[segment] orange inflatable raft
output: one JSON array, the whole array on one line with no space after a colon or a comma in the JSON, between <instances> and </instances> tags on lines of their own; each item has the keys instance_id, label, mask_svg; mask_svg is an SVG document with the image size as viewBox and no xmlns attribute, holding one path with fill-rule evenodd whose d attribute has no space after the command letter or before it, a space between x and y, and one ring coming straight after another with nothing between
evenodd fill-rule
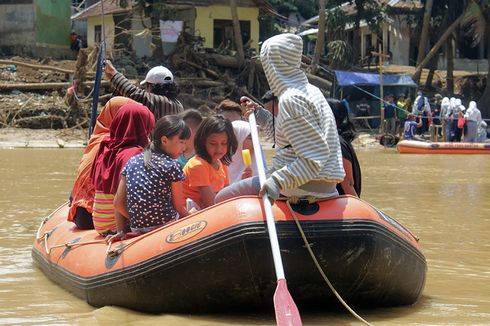
<instances>
[{"instance_id":1,"label":"orange inflatable raft","mask_svg":"<svg viewBox=\"0 0 490 326\"><path fill-rule=\"evenodd\" d=\"M115 305L150 312L202 312L262 309L272 306L272 297L277 284L262 204L260 198L247 196L233 199L198 212L184 219L173 222L149 233L109 245L93 230L80 230L66 220L68 205L63 205L42 221L32 251L34 263L52 280L94 306ZM405 228L381 211L354 197L344 196L311 204L305 203L292 206L322 267L337 290L347 302L356 306L385 306L413 304L420 297L425 283L426 263L416 238ZM276 200L273 209L289 291L300 308L320 306L326 308L336 304L336 299L322 279L305 247L291 213L285 202Z\"/></svg>"},{"instance_id":2,"label":"orange inflatable raft","mask_svg":"<svg viewBox=\"0 0 490 326\"><path fill-rule=\"evenodd\" d=\"M473 143L451 142L443 142L439 143L418 141L408 140L403 140L397 143L397 148L400 153L413 154L490 154L490 143Z\"/></svg>"}]
</instances>

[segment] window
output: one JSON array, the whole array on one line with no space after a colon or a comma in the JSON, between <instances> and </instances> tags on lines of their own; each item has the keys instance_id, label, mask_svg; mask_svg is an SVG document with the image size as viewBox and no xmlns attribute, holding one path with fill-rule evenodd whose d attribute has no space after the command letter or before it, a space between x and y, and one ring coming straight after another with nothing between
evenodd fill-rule
<instances>
[{"instance_id":1,"label":"window","mask_svg":"<svg viewBox=\"0 0 490 326\"><path fill-rule=\"evenodd\" d=\"M230 49L236 49L235 40L233 32L233 24L232 20L214 20L214 31L213 44L214 48L229 46ZM250 39L250 21L240 21L240 28L242 36L243 43L246 44Z\"/></svg>"},{"instance_id":2,"label":"window","mask_svg":"<svg viewBox=\"0 0 490 326\"><path fill-rule=\"evenodd\" d=\"M102 29L101 25L95 25L94 28L94 42L96 43L100 43L102 40Z\"/></svg>"}]
</instances>

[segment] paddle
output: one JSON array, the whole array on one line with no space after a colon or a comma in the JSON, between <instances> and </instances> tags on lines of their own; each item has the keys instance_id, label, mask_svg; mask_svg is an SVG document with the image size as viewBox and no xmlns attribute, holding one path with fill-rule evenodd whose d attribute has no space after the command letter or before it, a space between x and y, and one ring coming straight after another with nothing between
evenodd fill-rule
<instances>
[{"instance_id":1,"label":"paddle","mask_svg":"<svg viewBox=\"0 0 490 326\"><path fill-rule=\"evenodd\" d=\"M283 267L280 250L271 203L266 192L263 197L263 203L272 251L274 264L277 280L277 285L273 299L277 326L297 326L302 324L300 315L295 303L288 290ZM259 141L255 117L253 112L249 117L250 126L253 146L257 164L259 178L261 187L262 187L266 180L264 167L262 163L263 161L262 153Z\"/></svg>"}]
</instances>

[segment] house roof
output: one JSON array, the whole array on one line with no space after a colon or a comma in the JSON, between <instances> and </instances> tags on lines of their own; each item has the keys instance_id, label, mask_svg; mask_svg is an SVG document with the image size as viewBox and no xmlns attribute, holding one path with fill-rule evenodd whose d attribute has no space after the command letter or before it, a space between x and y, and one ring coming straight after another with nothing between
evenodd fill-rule
<instances>
[{"instance_id":1,"label":"house roof","mask_svg":"<svg viewBox=\"0 0 490 326\"><path fill-rule=\"evenodd\" d=\"M131 11L132 9L131 1L129 1L129 5L127 8L123 8L116 4L116 0L103 0L95 4L76 14L72 15L72 20L83 20L90 17L99 16L102 14L102 8L101 3L103 3L104 14L113 14L127 12ZM261 15L276 16L284 19L286 18L277 13L267 0L243 0L238 3L239 6L250 2L256 5L259 9ZM185 7L202 5L203 6L209 6L210 4L219 3L228 4L224 1L202 0L204 1L188 0L167 0L166 4Z\"/></svg>"},{"instance_id":2,"label":"house roof","mask_svg":"<svg viewBox=\"0 0 490 326\"><path fill-rule=\"evenodd\" d=\"M420 0L374 0L381 5L387 8L388 13L397 14L406 14L416 12L425 8ZM346 16L352 16L357 13L357 9L355 3L346 2L339 6ZM304 21L301 25L310 25L318 23L319 16L318 15ZM330 8L326 10L331 10Z\"/></svg>"},{"instance_id":3,"label":"house roof","mask_svg":"<svg viewBox=\"0 0 490 326\"><path fill-rule=\"evenodd\" d=\"M130 2L127 8L123 8L117 4L115 0L102 0L71 16L71 20L82 20L86 19L90 17L99 16L102 14L102 8L105 14L113 14L126 12L130 11L132 7ZM103 8L101 7L103 3Z\"/></svg>"}]
</instances>

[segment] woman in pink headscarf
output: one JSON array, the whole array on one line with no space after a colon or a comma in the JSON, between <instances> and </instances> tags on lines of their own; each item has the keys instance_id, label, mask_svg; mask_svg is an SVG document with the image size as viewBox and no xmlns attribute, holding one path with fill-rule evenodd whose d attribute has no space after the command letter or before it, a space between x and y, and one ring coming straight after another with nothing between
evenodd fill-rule
<instances>
[{"instance_id":1,"label":"woman in pink headscarf","mask_svg":"<svg viewBox=\"0 0 490 326\"><path fill-rule=\"evenodd\" d=\"M90 174L96 155L99 149L100 145L104 138L110 135L109 127L114 117L122 106L128 103L137 103L129 98L117 96L109 100L103 108L97 118L95 127L82 156L78 169L78 174L71 193L71 204L68 215L68 221L74 222L79 229L93 229L92 212L95 190Z\"/></svg>"},{"instance_id":2,"label":"woman in pink headscarf","mask_svg":"<svg viewBox=\"0 0 490 326\"><path fill-rule=\"evenodd\" d=\"M120 179L120 174L127 161L133 156L142 152L144 148L149 142L149 136L154 126L154 117L150 110L144 105L131 103L122 106L112 122L110 126L110 136L102 141L91 172L91 176L95 187L95 194L92 218L97 232L104 236L108 234L116 228L113 201Z\"/></svg>"}]
</instances>

